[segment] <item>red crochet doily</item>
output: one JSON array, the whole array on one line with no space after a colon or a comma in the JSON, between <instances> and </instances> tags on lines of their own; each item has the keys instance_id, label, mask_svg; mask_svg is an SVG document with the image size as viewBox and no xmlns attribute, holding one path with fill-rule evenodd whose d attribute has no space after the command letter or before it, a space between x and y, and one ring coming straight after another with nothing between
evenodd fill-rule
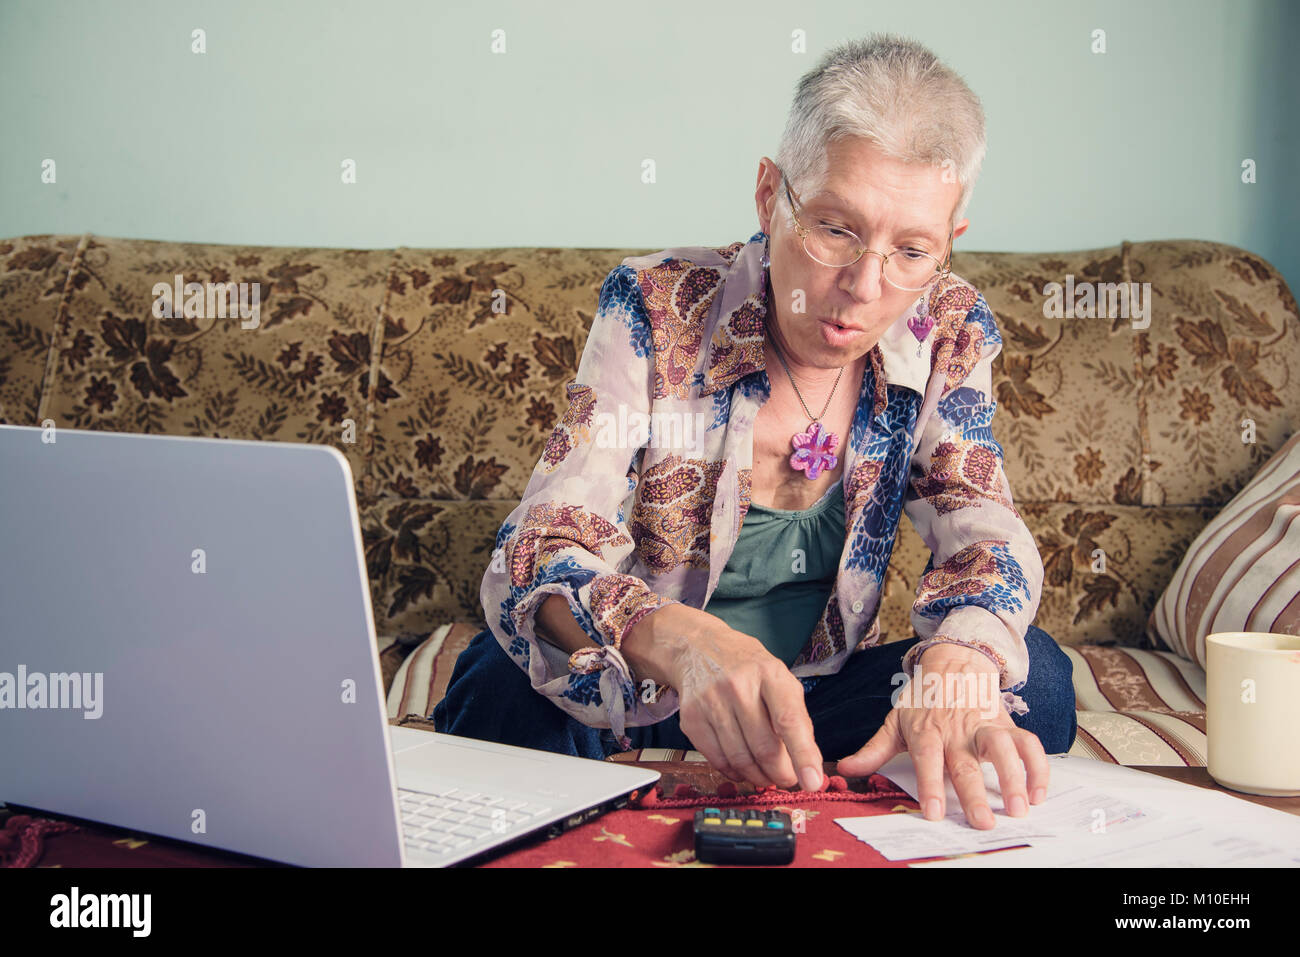
<instances>
[{"instance_id":1,"label":"red crochet doily","mask_svg":"<svg viewBox=\"0 0 1300 957\"><path fill-rule=\"evenodd\" d=\"M0 867L11 868L30 868L42 857L45 836L49 835L78 830L78 826L64 821L54 821L23 814L15 814L9 818L0 834Z\"/></svg>"},{"instance_id":2,"label":"red crochet doily","mask_svg":"<svg viewBox=\"0 0 1300 957\"><path fill-rule=\"evenodd\" d=\"M666 808L680 808L702 806L789 804L817 801L868 801L890 799L912 800L908 795L883 776L873 774L867 780L867 791L850 791L845 778L839 775L823 775L823 785L818 791L786 790L774 785L756 788L752 794L741 794L733 781L722 781L715 794L704 794L692 785L684 783L677 785L671 797L664 796L662 787L657 787L642 793L634 792L628 807L635 809Z\"/></svg>"}]
</instances>

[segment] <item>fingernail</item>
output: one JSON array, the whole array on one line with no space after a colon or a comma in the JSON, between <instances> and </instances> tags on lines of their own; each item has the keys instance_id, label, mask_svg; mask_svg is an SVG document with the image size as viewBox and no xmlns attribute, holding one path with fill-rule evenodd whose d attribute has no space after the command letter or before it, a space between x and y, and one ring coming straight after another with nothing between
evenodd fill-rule
<instances>
[{"instance_id":1,"label":"fingernail","mask_svg":"<svg viewBox=\"0 0 1300 957\"><path fill-rule=\"evenodd\" d=\"M1040 787L1034 790L1032 796L1032 800L1034 804L1041 803L1045 798L1046 793L1045 789Z\"/></svg>"},{"instance_id":2,"label":"fingernail","mask_svg":"<svg viewBox=\"0 0 1300 957\"><path fill-rule=\"evenodd\" d=\"M990 827L994 826L994 818L990 808L986 806L982 806L976 811L976 816L980 825Z\"/></svg>"},{"instance_id":3,"label":"fingernail","mask_svg":"<svg viewBox=\"0 0 1300 957\"><path fill-rule=\"evenodd\" d=\"M941 816L940 802L937 799L933 798L927 801L925 811L925 818L928 820L938 820Z\"/></svg>"},{"instance_id":4,"label":"fingernail","mask_svg":"<svg viewBox=\"0 0 1300 957\"><path fill-rule=\"evenodd\" d=\"M821 787L822 774L820 770L811 766L807 766L802 770L803 788L810 791L817 790Z\"/></svg>"},{"instance_id":5,"label":"fingernail","mask_svg":"<svg viewBox=\"0 0 1300 957\"><path fill-rule=\"evenodd\" d=\"M1008 802L1008 810L1011 815L1018 816L1026 814L1027 808L1024 798L1017 794L1012 796Z\"/></svg>"}]
</instances>

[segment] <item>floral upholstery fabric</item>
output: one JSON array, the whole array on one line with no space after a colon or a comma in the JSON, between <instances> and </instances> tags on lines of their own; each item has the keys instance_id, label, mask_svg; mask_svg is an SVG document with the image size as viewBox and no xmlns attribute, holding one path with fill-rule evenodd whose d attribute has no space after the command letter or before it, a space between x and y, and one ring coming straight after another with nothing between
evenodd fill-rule
<instances>
[{"instance_id":1,"label":"floral upholstery fabric","mask_svg":"<svg viewBox=\"0 0 1300 957\"><path fill-rule=\"evenodd\" d=\"M564 386L574 375L603 279L622 259L653 249L423 249L355 250L191 244L63 234L0 239L0 422L249 439L331 442L347 457L355 477L378 633L413 649L443 622L481 619L477 593L497 530L520 497L563 406ZM1107 645L1152 649L1146 618L1195 535L1297 429L1300 407L1296 301L1274 267L1245 250L1217 243L1179 240L1138 243L1066 253L955 253L952 268L982 292L997 319L1004 346L993 367L997 435L1016 506L1037 541L1046 575L1036 623L1064 646ZM180 274L185 282L262 282L261 324L246 330L237 319L155 318L153 287ZM1127 319L1048 318L1042 289L1069 274L1078 282L1151 282L1151 325L1136 331ZM928 551L904 521L886 578L879 625L886 641L911 636L908 614Z\"/></svg>"}]
</instances>

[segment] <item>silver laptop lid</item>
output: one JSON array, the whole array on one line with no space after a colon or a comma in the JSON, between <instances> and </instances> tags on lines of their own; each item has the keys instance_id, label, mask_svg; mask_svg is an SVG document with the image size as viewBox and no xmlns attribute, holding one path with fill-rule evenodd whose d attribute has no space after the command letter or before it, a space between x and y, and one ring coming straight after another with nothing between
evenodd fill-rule
<instances>
[{"instance_id":1,"label":"silver laptop lid","mask_svg":"<svg viewBox=\"0 0 1300 957\"><path fill-rule=\"evenodd\" d=\"M27 427L0 427L0 800L302 865L398 866L402 859L392 758L350 467L342 454L328 446L70 430Z\"/></svg>"}]
</instances>

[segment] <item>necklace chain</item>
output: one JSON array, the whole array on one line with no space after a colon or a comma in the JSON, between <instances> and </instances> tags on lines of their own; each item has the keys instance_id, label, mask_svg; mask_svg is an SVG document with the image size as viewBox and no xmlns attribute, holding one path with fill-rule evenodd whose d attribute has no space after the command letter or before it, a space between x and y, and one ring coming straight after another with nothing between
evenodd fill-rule
<instances>
[{"instance_id":1,"label":"necklace chain","mask_svg":"<svg viewBox=\"0 0 1300 957\"><path fill-rule=\"evenodd\" d=\"M814 418L804 401L787 363L780 349L777 345L773 337L771 340L773 347L785 370L800 403L810 420L810 425L815 422L820 422L825 413L828 409L845 367L842 366L829 395L820 416Z\"/></svg>"}]
</instances>

